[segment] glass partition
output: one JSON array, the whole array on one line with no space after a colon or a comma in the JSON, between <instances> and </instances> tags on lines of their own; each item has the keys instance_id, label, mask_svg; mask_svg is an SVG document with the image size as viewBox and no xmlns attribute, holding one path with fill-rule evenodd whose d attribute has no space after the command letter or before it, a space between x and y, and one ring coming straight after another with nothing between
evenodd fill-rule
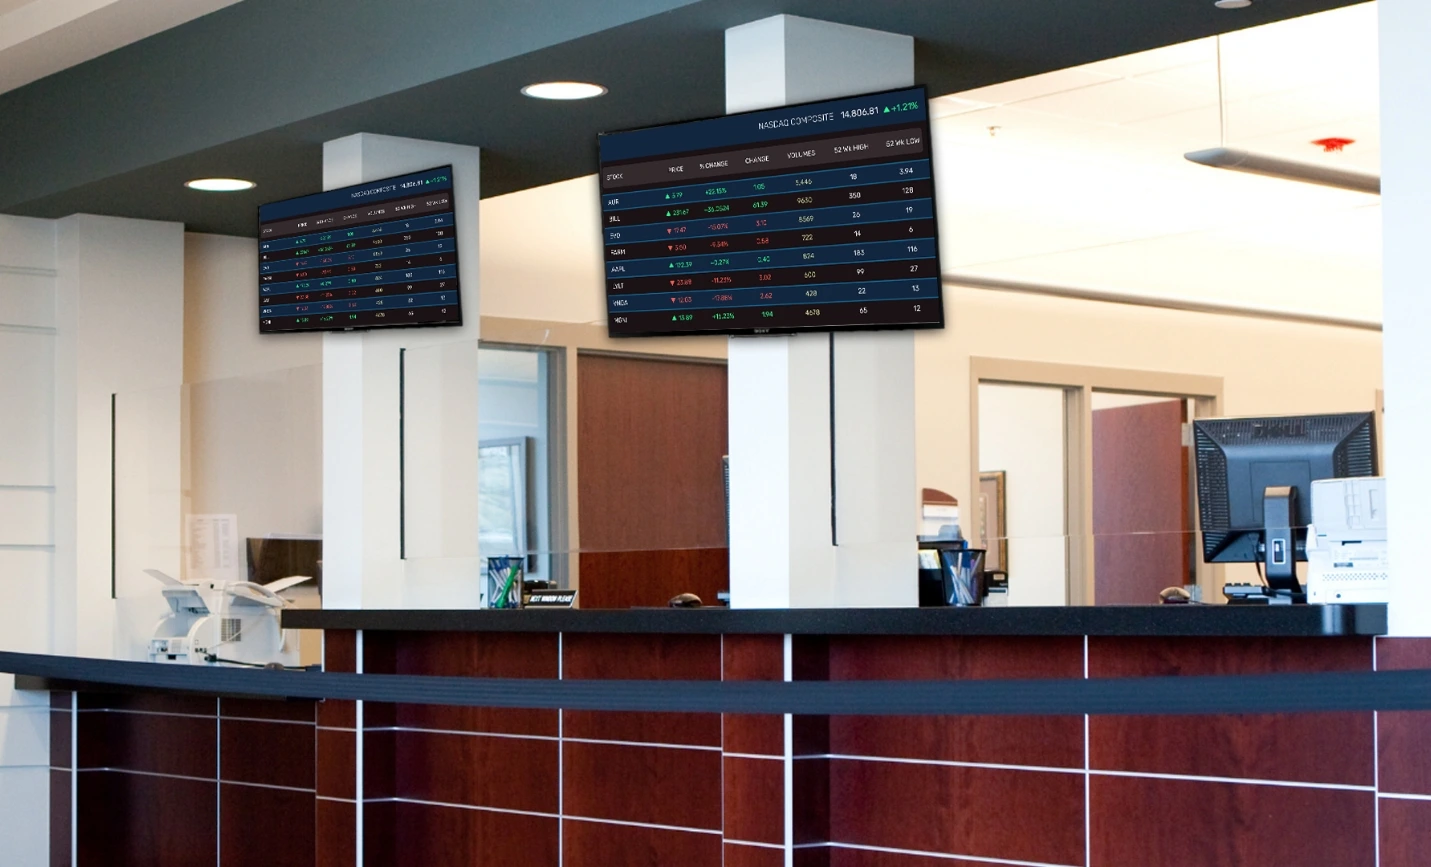
<instances>
[{"instance_id":1,"label":"glass partition","mask_svg":"<svg viewBox=\"0 0 1431 867\"><path fill-rule=\"evenodd\" d=\"M114 394L108 486L100 472L90 476L80 496L111 516L113 532L94 552L107 566L103 589L91 579L89 590L113 599L112 654L121 658L146 658L159 621L174 611L168 598L185 584L253 582L260 585L301 573L311 579L283 591L295 605L317 606L319 599L323 493L322 369L317 365L150 390ZM222 595L206 599L207 604L222 605Z\"/></svg>"},{"instance_id":2,"label":"glass partition","mask_svg":"<svg viewBox=\"0 0 1431 867\"><path fill-rule=\"evenodd\" d=\"M505 589L577 588L581 608L655 607L684 592L714 604L729 587L726 373L718 358L591 351L542 327L506 327L501 342L444 341L378 351L368 359L361 411L325 434L324 370L318 365L114 396L113 550L103 552L105 591L116 600L115 652L132 657L144 654L156 622L170 609L162 594L166 579L268 582L311 572L313 578L284 592L295 604L378 607L473 607L492 604ZM991 381L979 385L977 466L967 491L957 491L960 532L973 548L985 551L987 576L1008 590L989 605L1154 604L1163 588L1184 587L1195 596L1213 586L1196 544L1192 467L1183 425L1203 408L1182 396ZM345 449L347 495L324 483L325 446ZM822 553L793 567L815 581L835 567ZM845 560L885 556L852 535L842 545ZM858 585L830 605L861 604ZM910 536L920 532L919 515L911 508Z\"/></svg>"}]
</instances>

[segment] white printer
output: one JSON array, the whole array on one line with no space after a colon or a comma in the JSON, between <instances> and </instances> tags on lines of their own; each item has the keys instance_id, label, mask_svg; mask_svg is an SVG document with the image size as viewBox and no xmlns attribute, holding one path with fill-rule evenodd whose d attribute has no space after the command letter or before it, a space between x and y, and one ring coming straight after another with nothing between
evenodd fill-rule
<instances>
[{"instance_id":1,"label":"white printer","mask_svg":"<svg viewBox=\"0 0 1431 867\"><path fill-rule=\"evenodd\" d=\"M1307 602L1324 604L1387 602L1389 598L1389 580L1384 477L1360 477L1312 481L1312 526L1308 528L1307 549L1308 569Z\"/></svg>"}]
</instances>

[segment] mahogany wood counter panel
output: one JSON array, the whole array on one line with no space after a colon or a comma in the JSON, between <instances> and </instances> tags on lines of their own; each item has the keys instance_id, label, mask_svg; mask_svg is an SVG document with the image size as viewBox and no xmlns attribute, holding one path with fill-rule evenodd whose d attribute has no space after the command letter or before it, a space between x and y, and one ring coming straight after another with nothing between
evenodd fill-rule
<instances>
[{"instance_id":1,"label":"mahogany wood counter panel","mask_svg":"<svg viewBox=\"0 0 1431 867\"><path fill-rule=\"evenodd\" d=\"M313 867L317 862L315 702L204 697L138 693L54 692L51 704L51 865L130 865L150 867L181 867L218 860L220 867ZM71 810L78 817L75 858L71 859ZM79 750L71 752L72 726Z\"/></svg>"},{"instance_id":2,"label":"mahogany wood counter panel","mask_svg":"<svg viewBox=\"0 0 1431 867\"><path fill-rule=\"evenodd\" d=\"M366 864L511 864L762 867L783 862L787 842L801 867L928 867L951 862L1095 867L1289 864L1366 867L1417 865L1431 848L1431 742L1422 737L1425 715L1407 712L1215 716L793 716L697 713L527 711L221 698L86 689L53 695L51 765L57 804L78 797L81 864L187 864L195 851L221 852L221 864L356 865L361 810ZM997 680L1431 668L1431 640L1340 637L908 634L725 634L664 629L646 633L497 631L329 631L329 665L375 673L566 679L782 680L789 669L798 680ZM233 745L256 738L279 738L276 764L255 763ZM55 809L52 835L67 840L69 811ZM683 612L629 612L680 623ZM270 808L292 818L269 826L261 819ZM179 756L158 748L177 739L189 745ZM67 749L72 725L78 725L79 751ZM263 825L264 835L235 833Z\"/></svg>"}]
</instances>

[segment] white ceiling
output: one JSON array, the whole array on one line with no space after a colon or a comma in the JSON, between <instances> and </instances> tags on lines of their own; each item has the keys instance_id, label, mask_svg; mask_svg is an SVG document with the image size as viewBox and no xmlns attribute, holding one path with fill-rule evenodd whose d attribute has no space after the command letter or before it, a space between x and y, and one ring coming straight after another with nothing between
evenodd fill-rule
<instances>
[{"instance_id":1,"label":"white ceiling","mask_svg":"<svg viewBox=\"0 0 1431 867\"><path fill-rule=\"evenodd\" d=\"M0 94L232 4L239 0L0 0Z\"/></svg>"},{"instance_id":2,"label":"white ceiling","mask_svg":"<svg viewBox=\"0 0 1431 867\"><path fill-rule=\"evenodd\" d=\"M1381 321L1380 204L1375 196L1209 168L1185 161L1184 152L1219 145L1218 40L1206 39L932 100L936 179L943 270L951 274L1374 322ZM1221 40L1227 145L1369 171L1378 171L1376 5L1365 4L1227 35ZM594 175L483 201L482 281L493 289L483 311L505 316L603 321L598 195ZM1342 153L1325 154L1310 141L1332 135L1358 140ZM537 287L555 284L568 293L559 313ZM552 248L553 235L572 241Z\"/></svg>"},{"instance_id":3,"label":"white ceiling","mask_svg":"<svg viewBox=\"0 0 1431 867\"><path fill-rule=\"evenodd\" d=\"M1359 5L1211 38L934 99L934 139L943 267L949 273L1372 321L1380 321L1380 206L1376 196L1218 170L1186 162L1184 152L1220 145L1371 172L1379 172L1376 4ZM1340 153L1325 153L1311 141L1333 136L1357 140ZM1219 111L1219 59L1223 100Z\"/></svg>"}]
</instances>

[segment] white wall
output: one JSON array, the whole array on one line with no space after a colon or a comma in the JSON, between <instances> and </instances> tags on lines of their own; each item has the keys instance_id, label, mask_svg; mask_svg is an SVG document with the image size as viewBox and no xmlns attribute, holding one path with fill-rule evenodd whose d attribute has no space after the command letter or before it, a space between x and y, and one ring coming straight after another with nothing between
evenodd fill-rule
<instances>
[{"instance_id":1,"label":"white wall","mask_svg":"<svg viewBox=\"0 0 1431 867\"><path fill-rule=\"evenodd\" d=\"M322 363L322 338L320 334L260 334L258 330L258 256L256 239L191 233L184 235L184 382L194 383L318 365Z\"/></svg>"},{"instance_id":2,"label":"white wall","mask_svg":"<svg viewBox=\"0 0 1431 867\"><path fill-rule=\"evenodd\" d=\"M0 507L0 650L43 653L51 651L52 581L54 570L54 481L55 228L52 221L0 216L0 381ZM4 863L35 867L48 863L49 720L48 694L14 692L12 675L0 674L0 840L4 840Z\"/></svg>"},{"instance_id":3,"label":"white wall","mask_svg":"<svg viewBox=\"0 0 1431 867\"><path fill-rule=\"evenodd\" d=\"M274 534L319 534L322 528L322 339L320 334L259 334L257 322L257 245L254 239L191 233L184 238L184 373L187 429L185 439L184 510L189 513L237 514L240 537Z\"/></svg>"},{"instance_id":4,"label":"white wall","mask_svg":"<svg viewBox=\"0 0 1431 867\"><path fill-rule=\"evenodd\" d=\"M1224 413L1228 415L1277 414L1372 410L1381 380L1381 335L1374 331L960 288L946 289L946 330L921 333L916 341L919 484L952 492L962 502L972 502L973 484L969 466L969 358L988 357L1216 376L1224 380Z\"/></svg>"},{"instance_id":5,"label":"white wall","mask_svg":"<svg viewBox=\"0 0 1431 867\"><path fill-rule=\"evenodd\" d=\"M606 322L606 310L601 239L600 195L595 174L483 200L480 238L482 313L487 316L567 322Z\"/></svg>"},{"instance_id":6,"label":"white wall","mask_svg":"<svg viewBox=\"0 0 1431 867\"><path fill-rule=\"evenodd\" d=\"M1064 395L1062 389L982 384L979 389L979 471L1005 471L1006 531L1008 538L1009 606L1063 605L1067 602L1065 516ZM965 536L973 539L977 533L977 500L970 498Z\"/></svg>"}]
</instances>

